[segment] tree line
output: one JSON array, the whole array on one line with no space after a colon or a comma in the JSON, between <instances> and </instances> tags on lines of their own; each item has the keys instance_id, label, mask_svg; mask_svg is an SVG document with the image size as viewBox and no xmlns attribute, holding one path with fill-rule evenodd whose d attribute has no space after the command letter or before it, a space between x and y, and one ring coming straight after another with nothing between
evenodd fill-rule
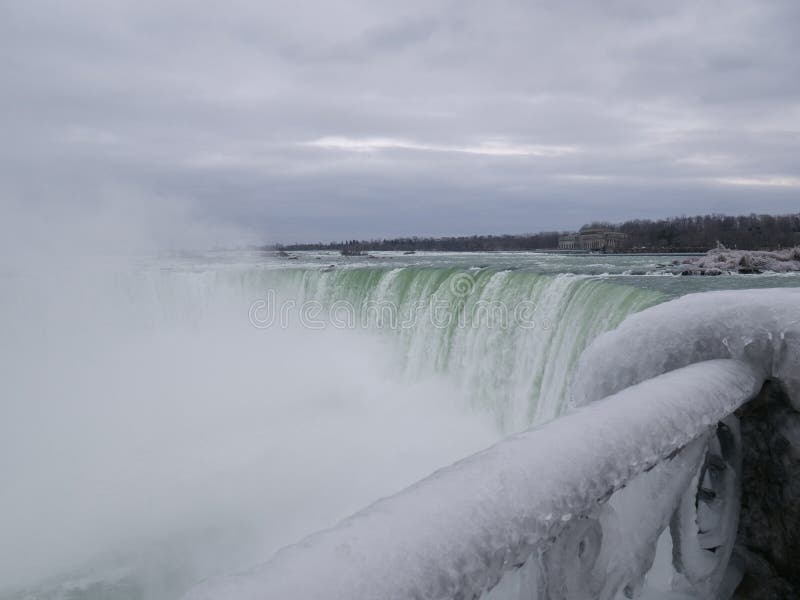
<instances>
[{"instance_id":1,"label":"tree line","mask_svg":"<svg viewBox=\"0 0 800 600\"><path fill-rule=\"evenodd\" d=\"M629 251L703 251L716 247L717 242L734 249L773 249L800 245L800 213L782 215L755 214L736 216L713 214L697 216L684 216L655 220L644 219L630 220L622 223L592 222L582 228L597 228L626 233L623 249ZM346 254L357 254L368 251L500 251L557 249L559 237L573 232L547 231L520 235L483 235L444 237L403 237L387 239L352 240L324 243L300 243L270 247L282 251L316 250L341 251Z\"/></svg>"},{"instance_id":2,"label":"tree line","mask_svg":"<svg viewBox=\"0 0 800 600\"><path fill-rule=\"evenodd\" d=\"M800 245L800 213L781 215L756 214L733 216L714 214L690 217L684 216L653 221L649 220L633 220L620 224L618 230L627 234L627 245L631 248L662 249L683 248L688 249L707 250L713 248L719 243L729 248L748 250L767 250Z\"/></svg>"}]
</instances>

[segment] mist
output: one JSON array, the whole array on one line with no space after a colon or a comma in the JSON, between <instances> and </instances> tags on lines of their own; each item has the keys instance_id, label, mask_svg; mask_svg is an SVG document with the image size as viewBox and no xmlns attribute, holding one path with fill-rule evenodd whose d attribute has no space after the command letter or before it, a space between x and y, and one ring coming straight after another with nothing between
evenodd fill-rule
<instances>
[{"instance_id":1,"label":"mist","mask_svg":"<svg viewBox=\"0 0 800 600\"><path fill-rule=\"evenodd\" d=\"M214 283L215 273L201 266L183 271L161 258L147 265L141 257L62 256L48 267L36 260L4 274L0 322L4 342L0 346L2 417L0 421L0 471L10 477L0 492L0 525L4 542L0 548L0 591L70 574L129 577L147 598L173 598L197 579L265 560L277 548L330 525L378 497L394 492L434 470L493 442L499 435L490 418L465 410L454 383L434 376L420 381L402 381L398 367L402 359L387 341L363 331L284 329L258 330L248 321L248 306L257 291Z\"/></svg>"}]
</instances>

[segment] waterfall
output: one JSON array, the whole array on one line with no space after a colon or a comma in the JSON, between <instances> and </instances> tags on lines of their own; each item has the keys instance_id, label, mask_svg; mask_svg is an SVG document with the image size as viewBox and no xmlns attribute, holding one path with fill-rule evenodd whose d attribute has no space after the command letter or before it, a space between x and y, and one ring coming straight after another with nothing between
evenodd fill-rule
<instances>
[{"instance_id":1,"label":"waterfall","mask_svg":"<svg viewBox=\"0 0 800 600\"><path fill-rule=\"evenodd\" d=\"M274 304L271 326L280 327L281 310L298 317L302 306L316 305L315 323L320 327L361 329L391 339L400 356L395 371L407 380L416 381L432 375L445 375L458 387L468 409L490 413L501 431L507 433L557 417L565 410L568 383L575 363L586 345L599 334L617 326L626 316L664 300L662 294L585 275L546 275L520 270L471 269L416 267L388 268L257 269L187 272L149 272L145 282L125 283L136 295L134 302L140 310L144 295L150 306L149 318L174 319L179 312L196 320L206 319L212 310L229 312L232 297L240 304L236 314L243 318L246 304L269 297Z\"/></svg>"},{"instance_id":2,"label":"waterfall","mask_svg":"<svg viewBox=\"0 0 800 600\"><path fill-rule=\"evenodd\" d=\"M585 345L629 314L661 301L662 294L583 275L544 275L525 270L420 266L277 267L273 264L177 265L158 263L80 273L68 270L22 273L12 279L15 295L1 298L0 328L9 342L0 354L7 371L2 383L7 417L0 429L0 466L25 474L5 493L0 528L10 541L0 577L10 585L30 583L86 566L71 579L54 579L53 596L92 597L84 572L105 582L115 572L121 581L104 590L104 597L121 597L129 585L138 590L130 597L173 598L197 579L264 559L279 548L488 445L505 435L562 414L573 368ZM36 514L39 537L31 538L28 514Z\"/></svg>"}]
</instances>

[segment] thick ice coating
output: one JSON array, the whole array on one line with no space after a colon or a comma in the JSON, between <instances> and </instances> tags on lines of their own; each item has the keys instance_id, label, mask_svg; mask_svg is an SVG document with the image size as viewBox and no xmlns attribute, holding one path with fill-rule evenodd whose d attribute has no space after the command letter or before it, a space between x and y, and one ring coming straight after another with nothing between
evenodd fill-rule
<instances>
[{"instance_id":1,"label":"thick ice coating","mask_svg":"<svg viewBox=\"0 0 800 600\"><path fill-rule=\"evenodd\" d=\"M716 360L693 365L649 380L544 425L509 438L484 451L437 472L399 494L377 502L334 527L279 552L272 560L244 573L213 580L190 591L185 600L263 600L278 598L341 600L409 598L429 599L472 598L496 584L505 571L524 562L548 539L557 535L571 520L597 507L598 501L698 437L757 393L762 383L761 375L740 361Z\"/></svg>"},{"instance_id":2,"label":"thick ice coating","mask_svg":"<svg viewBox=\"0 0 800 600\"><path fill-rule=\"evenodd\" d=\"M693 294L650 308L629 317L615 330L601 335L592 342L580 359L572 391L572 403L578 406L603 398L636 383L693 363L718 358L732 358L746 363L766 378L777 379L784 385L796 410L800 410L800 288L785 289L762 289L712 292Z\"/></svg>"}]
</instances>

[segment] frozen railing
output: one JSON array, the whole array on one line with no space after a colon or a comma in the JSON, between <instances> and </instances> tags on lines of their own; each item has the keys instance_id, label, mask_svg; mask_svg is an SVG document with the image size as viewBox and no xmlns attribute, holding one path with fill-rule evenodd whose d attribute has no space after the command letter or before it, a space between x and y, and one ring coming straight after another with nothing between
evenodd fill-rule
<instances>
[{"instance_id":1,"label":"frozen railing","mask_svg":"<svg viewBox=\"0 0 800 600\"><path fill-rule=\"evenodd\" d=\"M640 587L656 553L656 543L685 494L693 508L699 470L716 434L717 425L758 392L762 382L745 364L731 360L716 360L694 365L649 380L538 428L511 437L485 451L439 471L401 493L379 501L336 526L278 553L272 561L254 570L207 583L189 594L190 599L228 600L286 598L308 599L477 598L488 591L496 597L529 597L510 590L528 589L550 598L610 598L618 591L632 597ZM687 572L689 583L718 585L716 572L695 579Z\"/></svg>"},{"instance_id":2,"label":"frozen railing","mask_svg":"<svg viewBox=\"0 0 800 600\"><path fill-rule=\"evenodd\" d=\"M767 379L781 376L790 391L800 374L795 343L800 337L800 293L765 291L689 296L635 315L616 331L601 337L585 354L575 386L577 404L587 404L554 421L513 436L484 451L437 472L400 493L377 502L334 527L280 551L272 560L247 572L207 581L187 594L190 600L261 600L287 598L302 600L445 599L578 599L642 597L655 594L705 598L729 596L738 581L729 561L736 537L740 487L741 439L735 411L757 395Z\"/></svg>"}]
</instances>

